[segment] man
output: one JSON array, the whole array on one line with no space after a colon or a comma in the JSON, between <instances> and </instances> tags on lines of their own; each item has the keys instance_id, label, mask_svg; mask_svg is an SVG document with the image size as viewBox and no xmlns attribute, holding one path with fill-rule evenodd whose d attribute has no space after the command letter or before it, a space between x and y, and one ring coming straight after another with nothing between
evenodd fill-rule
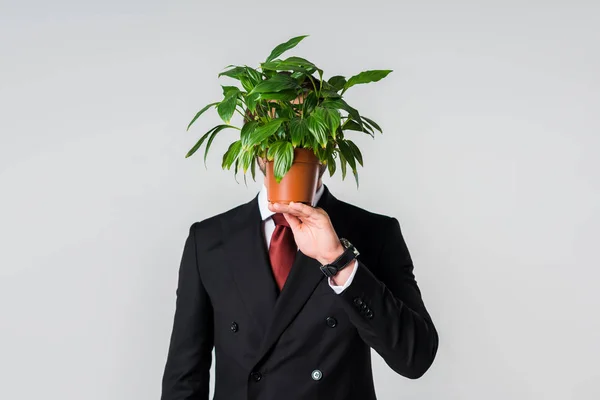
<instances>
[{"instance_id":1,"label":"man","mask_svg":"<svg viewBox=\"0 0 600 400\"><path fill-rule=\"evenodd\" d=\"M209 396L209 374L214 346L216 358L214 400L303 400L307 399L350 400L376 400L371 367L371 348L375 349L392 369L402 376L414 379L423 375L434 361L438 345L438 334L424 305L413 272L413 264L396 218L370 212L337 199L321 181L326 168L322 166L312 207L302 203L272 204L267 201L266 186L250 201L220 214L191 225L180 264L175 316L162 385L162 400L206 400ZM265 160L258 159L259 167L265 174Z\"/></svg>"}]
</instances>

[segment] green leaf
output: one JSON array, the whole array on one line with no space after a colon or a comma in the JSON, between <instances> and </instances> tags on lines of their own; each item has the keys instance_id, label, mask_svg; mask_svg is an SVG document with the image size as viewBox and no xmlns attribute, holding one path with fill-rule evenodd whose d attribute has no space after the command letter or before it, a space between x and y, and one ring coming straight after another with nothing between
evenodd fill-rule
<instances>
[{"instance_id":1,"label":"green leaf","mask_svg":"<svg viewBox=\"0 0 600 400\"><path fill-rule=\"evenodd\" d=\"M285 142L283 141L277 141L268 146L266 157L268 161L273 161L275 154L277 151L279 146L280 146Z\"/></svg>"},{"instance_id":2,"label":"green leaf","mask_svg":"<svg viewBox=\"0 0 600 400\"><path fill-rule=\"evenodd\" d=\"M262 70L261 75L265 77L265 79L269 79L275 75L277 75L277 73L276 71L268 70Z\"/></svg>"},{"instance_id":3,"label":"green leaf","mask_svg":"<svg viewBox=\"0 0 600 400\"><path fill-rule=\"evenodd\" d=\"M238 96L240 92L237 87L228 87L224 86L223 89L225 93L225 98L221 101L217 107L218 112L221 118L225 123L229 124L232 117L236 109Z\"/></svg>"},{"instance_id":4,"label":"green leaf","mask_svg":"<svg viewBox=\"0 0 600 400\"><path fill-rule=\"evenodd\" d=\"M222 87L223 92L223 96L226 97L234 95L237 95L240 91L238 87L234 86L227 86L221 85Z\"/></svg>"},{"instance_id":5,"label":"green leaf","mask_svg":"<svg viewBox=\"0 0 600 400\"><path fill-rule=\"evenodd\" d=\"M276 151L274 155L274 164L273 166L275 179L279 183L283 177L289 170L292 164L294 156L294 148L290 142L285 141L280 145L278 146Z\"/></svg>"},{"instance_id":6,"label":"green leaf","mask_svg":"<svg viewBox=\"0 0 600 400\"><path fill-rule=\"evenodd\" d=\"M260 143L258 147L260 148L261 152L265 153L265 149L266 151L268 147L268 141L264 141ZM265 155L266 157L266 154Z\"/></svg>"},{"instance_id":7,"label":"green leaf","mask_svg":"<svg viewBox=\"0 0 600 400\"><path fill-rule=\"evenodd\" d=\"M319 146L313 150L318 159L322 162L326 160L326 151L323 147Z\"/></svg>"},{"instance_id":8,"label":"green leaf","mask_svg":"<svg viewBox=\"0 0 600 400\"><path fill-rule=\"evenodd\" d=\"M340 163L342 174L342 180L344 180L346 175L347 167L347 162L345 158L339 149L338 150L339 157L340 159Z\"/></svg>"},{"instance_id":9,"label":"green leaf","mask_svg":"<svg viewBox=\"0 0 600 400\"><path fill-rule=\"evenodd\" d=\"M268 105L275 111L275 116L285 118L289 120L295 118L295 113L294 109L290 103L284 102L278 103L272 102Z\"/></svg>"},{"instance_id":10,"label":"green leaf","mask_svg":"<svg viewBox=\"0 0 600 400\"><path fill-rule=\"evenodd\" d=\"M246 104L248 108L251 112L255 112L257 104L260 95L259 93L255 93L251 95L246 95L245 98Z\"/></svg>"},{"instance_id":11,"label":"green leaf","mask_svg":"<svg viewBox=\"0 0 600 400\"><path fill-rule=\"evenodd\" d=\"M327 167L331 178L333 176L336 170L336 164L335 159L333 156L333 154L330 154L327 159Z\"/></svg>"},{"instance_id":12,"label":"green leaf","mask_svg":"<svg viewBox=\"0 0 600 400\"><path fill-rule=\"evenodd\" d=\"M350 166L353 171L357 170L356 169L356 164L355 160L354 155L350 147L346 142L345 140L341 140L339 141L338 142L338 146L341 153L344 157Z\"/></svg>"},{"instance_id":13,"label":"green leaf","mask_svg":"<svg viewBox=\"0 0 600 400\"><path fill-rule=\"evenodd\" d=\"M367 70L369 71L364 71L358 74L353 76L348 80L344 86L342 93L346 91L349 88L353 86L358 84L362 84L379 81L387 76L393 70Z\"/></svg>"},{"instance_id":14,"label":"green leaf","mask_svg":"<svg viewBox=\"0 0 600 400\"><path fill-rule=\"evenodd\" d=\"M328 109L324 108L325 114L325 120L329 128L332 133L333 138L335 139L336 135L335 134L337 130L337 129L340 125L341 119L339 111L335 109Z\"/></svg>"},{"instance_id":15,"label":"green leaf","mask_svg":"<svg viewBox=\"0 0 600 400\"><path fill-rule=\"evenodd\" d=\"M317 151L315 150L322 147L321 146L316 140L314 136L309 132L309 134L304 137L304 140L300 147L312 149L313 151Z\"/></svg>"},{"instance_id":16,"label":"green leaf","mask_svg":"<svg viewBox=\"0 0 600 400\"><path fill-rule=\"evenodd\" d=\"M234 113L237 104L237 100L235 96L229 96L224 99L217 107L219 114L221 118L225 123L229 124Z\"/></svg>"},{"instance_id":17,"label":"green leaf","mask_svg":"<svg viewBox=\"0 0 600 400\"><path fill-rule=\"evenodd\" d=\"M306 119L296 118L291 120L290 124L291 142L294 148L300 145L306 136L308 136L310 133Z\"/></svg>"},{"instance_id":18,"label":"green leaf","mask_svg":"<svg viewBox=\"0 0 600 400\"><path fill-rule=\"evenodd\" d=\"M356 168L354 153L350 147L344 140L337 142L340 150L340 156L347 161L351 168L356 181L357 187L359 186L358 175Z\"/></svg>"},{"instance_id":19,"label":"green leaf","mask_svg":"<svg viewBox=\"0 0 600 400\"><path fill-rule=\"evenodd\" d=\"M264 62L269 62L278 57L286 51L294 47L303 39L309 35L303 35L292 38L286 42L280 44L273 49L270 54Z\"/></svg>"},{"instance_id":20,"label":"green leaf","mask_svg":"<svg viewBox=\"0 0 600 400\"><path fill-rule=\"evenodd\" d=\"M192 155L199 149L202 144L210 135L216 127L213 127L199 139L195 145L189 150L185 157L186 158L190 157Z\"/></svg>"},{"instance_id":21,"label":"green leaf","mask_svg":"<svg viewBox=\"0 0 600 400\"><path fill-rule=\"evenodd\" d=\"M219 102L214 102L216 103L211 103L207 105L197 113L193 119L192 119L187 128L186 131L188 131L191 125L207 110L211 107L219 104Z\"/></svg>"},{"instance_id":22,"label":"green leaf","mask_svg":"<svg viewBox=\"0 0 600 400\"><path fill-rule=\"evenodd\" d=\"M239 182L237 180L237 175L239 167L239 158L240 157L236 158L234 165L234 177L237 183L239 184Z\"/></svg>"},{"instance_id":23,"label":"green leaf","mask_svg":"<svg viewBox=\"0 0 600 400\"><path fill-rule=\"evenodd\" d=\"M278 71L278 67L283 61L280 59L274 59L274 60L267 62L260 63L260 69L264 71L274 71L274 72Z\"/></svg>"},{"instance_id":24,"label":"green leaf","mask_svg":"<svg viewBox=\"0 0 600 400\"><path fill-rule=\"evenodd\" d=\"M245 175L247 171L251 164L254 159L254 153L252 150L246 151L242 150L240 159L242 170Z\"/></svg>"},{"instance_id":25,"label":"green leaf","mask_svg":"<svg viewBox=\"0 0 600 400\"><path fill-rule=\"evenodd\" d=\"M243 126L240 133L240 139L243 147L246 148L248 147L249 139L256 129L258 125L258 121L250 121L243 125Z\"/></svg>"},{"instance_id":26,"label":"green leaf","mask_svg":"<svg viewBox=\"0 0 600 400\"><path fill-rule=\"evenodd\" d=\"M352 119L348 119L343 125L343 129L346 130L352 130L362 132L363 130L360 125L353 120Z\"/></svg>"},{"instance_id":27,"label":"green leaf","mask_svg":"<svg viewBox=\"0 0 600 400\"><path fill-rule=\"evenodd\" d=\"M360 131L363 131L363 129L361 117L358 111L346 103L346 101L340 98L335 99L327 99L322 102L321 105L323 108L336 109L340 109L346 111L351 118L361 127Z\"/></svg>"},{"instance_id":28,"label":"green leaf","mask_svg":"<svg viewBox=\"0 0 600 400\"><path fill-rule=\"evenodd\" d=\"M294 64L305 67L305 68L309 69L311 68L317 70L319 69L315 64L305 59L300 57L292 56L293 57L289 57L282 62L289 64Z\"/></svg>"},{"instance_id":29,"label":"green leaf","mask_svg":"<svg viewBox=\"0 0 600 400\"><path fill-rule=\"evenodd\" d=\"M223 169L227 168L229 170L234 161L236 161L239 155L242 146L241 139L230 144L229 148L223 156L222 167Z\"/></svg>"},{"instance_id":30,"label":"green leaf","mask_svg":"<svg viewBox=\"0 0 600 400\"><path fill-rule=\"evenodd\" d=\"M327 98L319 105L324 108L337 109L345 109L346 105L344 101L338 98L334 99Z\"/></svg>"},{"instance_id":31,"label":"green leaf","mask_svg":"<svg viewBox=\"0 0 600 400\"><path fill-rule=\"evenodd\" d=\"M207 167L206 162L208 151L212 142L216 136L218 132L216 129L210 136L208 140L205 148L204 157L204 163L206 169Z\"/></svg>"},{"instance_id":32,"label":"green leaf","mask_svg":"<svg viewBox=\"0 0 600 400\"><path fill-rule=\"evenodd\" d=\"M373 137L374 136L374 132L372 127L367 123L363 123L363 132L367 133Z\"/></svg>"},{"instance_id":33,"label":"green leaf","mask_svg":"<svg viewBox=\"0 0 600 400\"><path fill-rule=\"evenodd\" d=\"M293 100L298 96L296 90L292 89L288 89L290 90L285 90L280 92L270 93L259 93L258 95L260 100L272 100L285 101L289 101Z\"/></svg>"},{"instance_id":34,"label":"green leaf","mask_svg":"<svg viewBox=\"0 0 600 400\"><path fill-rule=\"evenodd\" d=\"M363 116L362 119L365 121L381 133L382 133L382 131L379 125L372 120L368 118Z\"/></svg>"},{"instance_id":35,"label":"green leaf","mask_svg":"<svg viewBox=\"0 0 600 400\"><path fill-rule=\"evenodd\" d=\"M286 120L285 118L277 118L266 123L265 125L259 126L255 129L253 134L248 138L248 146L250 147L256 145L275 133L279 128L282 122Z\"/></svg>"},{"instance_id":36,"label":"green leaf","mask_svg":"<svg viewBox=\"0 0 600 400\"><path fill-rule=\"evenodd\" d=\"M314 91L318 91L321 89L320 88L317 82L315 82L315 77L310 74L306 74L300 78L304 78L299 81L304 84L309 85L309 90Z\"/></svg>"},{"instance_id":37,"label":"green leaf","mask_svg":"<svg viewBox=\"0 0 600 400\"><path fill-rule=\"evenodd\" d=\"M258 93L265 93L280 92L289 89L298 89L299 86L297 80L287 75L281 74L277 74L272 77L257 84L254 88L249 94Z\"/></svg>"},{"instance_id":38,"label":"green leaf","mask_svg":"<svg viewBox=\"0 0 600 400\"><path fill-rule=\"evenodd\" d=\"M322 147L326 147L327 141L328 125L326 120L325 109L317 106L307 119L308 129L313 135L317 141Z\"/></svg>"},{"instance_id":39,"label":"green leaf","mask_svg":"<svg viewBox=\"0 0 600 400\"><path fill-rule=\"evenodd\" d=\"M218 77L225 76L227 76L236 79L240 79L240 77L246 74L246 68L244 67L238 66L234 66L234 68L222 72L218 74Z\"/></svg>"},{"instance_id":40,"label":"green leaf","mask_svg":"<svg viewBox=\"0 0 600 400\"><path fill-rule=\"evenodd\" d=\"M185 157L186 158L187 158L194 154L203 143L215 130L219 130L219 131L227 127L234 127L230 125L217 125L204 134L198 141L188 152Z\"/></svg>"},{"instance_id":41,"label":"green leaf","mask_svg":"<svg viewBox=\"0 0 600 400\"><path fill-rule=\"evenodd\" d=\"M255 86L251 79L246 76L240 76L239 80L242 85L243 88L248 92L250 92L254 87Z\"/></svg>"},{"instance_id":42,"label":"green leaf","mask_svg":"<svg viewBox=\"0 0 600 400\"><path fill-rule=\"evenodd\" d=\"M374 135L371 127L366 124L366 123L361 127L357 122L350 118L351 119L348 119L343 123L342 128L345 131L350 130L362 132L369 134L372 138Z\"/></svg>"},{"instance_id":43,"label":"green leaf","mask_svg":"<svg viewBox=\"0 0 600 400\"><path fill-rule=\"evenodd\" d=\"M326 81L321 81L321 90L323 91L327 91L336 92L336 91L335 87L330 84Z\"/></svg>"},{"instance_id":44,"label":"green leaf","mask_svg":"<svg viewBox=\"0 0 600 400\"><path fill-rule=\"evenodd\" d=\"M320 93L321 97L325 98L326 99L330 99L341 98L341 95L334 91L326 90L322 90Z\"/></svg>"},{"instance_id":45,"label":"green leaf","mask_svg":"<svg viewBox=\"0 0 600 400\"><path fill-rule=\"evenodd\" d=\"M285 129L283 123L278 129L276 133L276 137L279 139L285 139L286 135Z\"/></svg>"},{"instance_id":46,"label":"green leaf","mask_svg":"<svg viewBox=\"0 0 600 400\"><path fill-rule=\"evenodd\" d=\"M325 162L327 159L329 157L334 153L335 149L335 142L333 141L328 141L325 151L323 161Z\"/></svg>"},{"instance_id":47,"label":"green leaf","mask_svg":"<svg viewBox=\"0 0 600 400\"><path fill-rule=\"evenodd\" d=\"M206 161L210 146L211 146L212 142L218 133L222 130L228 128L236 128L230 125L219 125L213 132L207 142L204 155L204 164L206 168Z\"/></svg>"},{"instance_id":48,"label":"green leaf","mask_svg":"<svg viewBox=\"0 0 600 400\"><path fill-rule=\"evenodd\" d=\"M251 165L251 174L253 181L257 182L256 181L256 166L257 162L255 157L254 156Z\"/></svg>"},{"instance_id":49,"label":"green leaf","mask_svg":"<svg viewBox=\"0 0 600 400\"><path fill-rule=\"evenodd\" d=\"M363 166L363 159L362 154L360 150L356 144L353 141L349 140L345 140L352 153L353 157L358 161L361 166Z\"/></svg>"},{"instance_id":50,"label":"green leaf","mask_svg":"<svg viewBox=\"0 0 600 400\"><path fill-rule=\"evenodd\" d=\"M341 76L332 76L327 82L334 87L336 91L343 89L347 82L345 77Z\"/></svg>"},{"instance_id":51,"label":"green leaf","mask_svg":"<svg viewBox=\"0 0 600 400\"><path fill-rule=\"evenodd\" d=\"M284 63L283 61L275 61L261 64L261 69L265 71L291 71L300 75L306 74L310 74L312 70L304 68L304 67L293 64ZM294 75L293 78L297 78Z\"/></svg>"},{"instance_id":52,"label":"green leaf","mask_svg":"<svg viewBox=\"0 0 600 400\"><path fill-rule=\"evenodd\" d=\"M363 132L367 133L372 137L374 138L374 129L367 121L363 119L362 121L363 123Z\"/></svg>"},{"instance_id":53,"label":"green leaf","mask_svg":"<svg viewBox=\"0 0 600 400\"><path fill-rule=\"evenodd\" d=\"M311 62L305 59L298 57L290 57L282 61L278 59L270 62L264 63L261 64L261 69L265 70L282 71L291 71L302 74L309 75L316 71L321 70Z\"/></svg>"},{"instance_id":54,"label":"green leaf","mask_svg":"<svg viewBox=\"0 0 600 400\"><path fill-rule=\"evenodd\" d=\"M253 85L255 85L262 81L262 77L261 73L253 68L246 66L245 65L246 75L250 80L251 80Z\"/></svg>"},{"instance_id":55,"label":"green leaf","mask_svg":"<svg viewBox=\"0 0 600 400\"><path fill-rule=\"evenodd\" d=\"M359 112L355 109L349 105L342 99L338 99L338 100L342 105L342 109L345 111L362 127L362 121Z\"/></svg>"},{"instance_id":56,"label":"green leaf","mask_svg":"<svg viewBox=\"0 0 600 400\"><path fill-rule=\"evenodd\" d=\"M302 111L304 116L305 116L312 112L317 105L318 104L318 100L314 91L311 91L306 97L302 103L303 111Z\"/></svg>"}]
</instances>

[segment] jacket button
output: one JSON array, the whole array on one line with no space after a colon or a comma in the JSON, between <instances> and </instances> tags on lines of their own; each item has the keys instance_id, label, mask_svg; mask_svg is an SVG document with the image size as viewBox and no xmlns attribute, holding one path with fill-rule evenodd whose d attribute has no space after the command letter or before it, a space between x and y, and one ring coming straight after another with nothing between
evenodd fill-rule
<instances>
[{"instance_id":1,"label":"jacket button","mask_svg":"<svg viewBox=\"0 0 600 400\"><path fill-rule=\"evenodd\" d=\"M331 317L327 317L326 322L328 327L329 326L331 328L335 328L337 325L337 320L335 318Z\"/></svg>"},{"instance_id":2,"label":"jacket button","mask_svg":"<svg viewBox=\"0 0 600 400\"><path fill-rule=\"evenodd\" d=\"M320 380L322 377L322 373L321 371L317 369L318 370L314 370L311 374L312 379L316 381Z\"/></svg>"},{"instance_id":3,"label":"jacket button","mask_svg":"<svg viewBox=\"0 0 600 400\"><path fill-rule=\"evenodd\" d=\"M256 382L260 381L262 378L262 374L259 372L252 372L251 375L252 379Z\"/></svg>"},{"instance_id":4,"label":"jacket button","mask_svg":"<svg viewBox=\"0 0 600 400\"><path fill-rule=\"evenodd\" d=\"M236 322L232 322L230 328L232 332L236 333L238 331L239 327L237 323Z\"/></svg>"},{"instance_id":5,"label":"jacket button","mask_svg":"<svg viewBox=\"0 0 600 400\"><path fill-rule=\"evenodd\" d=\"M366 304L364 303L363 302L360 306L360 310L363 311L364 311L368 308Z\"/></svg>"},{"instance_id":6,"label":"jacket button","mask_svg":"<svg viewBox=\"0 0 600 400\"><path fill-rule=\"evenodd\" d=\"M369 309L365 314L365 315L368 319L372 319L373 317L373 313L371 309Z\"/></svg>"},{"instance_id":7,"label":"jacket button","mask_svg":"<svg viewBox=\"0 0 600 400\"><path fill-rule=\"evenodd\" d=\"M357 297L354 300L354 304L357 306L359 306L363 304L363 302L361 298Z\"/></svg>"}]
</instances>

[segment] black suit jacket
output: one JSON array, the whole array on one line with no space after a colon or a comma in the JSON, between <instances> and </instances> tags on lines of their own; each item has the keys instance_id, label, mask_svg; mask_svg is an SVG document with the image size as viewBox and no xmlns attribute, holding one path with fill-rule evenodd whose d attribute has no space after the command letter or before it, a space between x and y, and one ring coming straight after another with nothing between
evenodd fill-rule
<instances>
[{"instance_id":1,"label":"black suit jacket","mask_svg":"<svg viewBox=\"0 0 600 400\"><path fill-rule=\"evenodd\" d=\"M375 349L393 370L404 377L417 378L424 374L433 362L438 346L438 335L423 302L413 274L413 264L396 218L373 213L339 200L326 187L317 205L328 213L338 236L348 238L361 252L358 269L351 285L339 295L332 290L316 261L299 251L284 287L279 295L272 275L262 228L257 196L250 201L223 213L191 225L180 264L174 322L162 384L162 400L206 400L209 396L209 375L214 345L215 351L215 400L297 400L315 399L344 400L353 399L368 400L376 398L373 384L370 347Z\"/></svg>"}]
</instances>

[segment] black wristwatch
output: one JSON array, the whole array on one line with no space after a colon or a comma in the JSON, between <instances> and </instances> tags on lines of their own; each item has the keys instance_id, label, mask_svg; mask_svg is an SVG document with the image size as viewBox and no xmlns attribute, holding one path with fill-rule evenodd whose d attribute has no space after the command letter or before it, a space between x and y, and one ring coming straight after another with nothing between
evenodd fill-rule
<instances>
[{"instance_id":1,"label":"black wristwatch","mask_svg":"<svg viewBox=\"0 0 600 400\"><path fill-rule=\"evenodd\" d=\"M329 264L323 265L320 268L323 273L328 277L333 277L342 269L346 266L353 260L357 258L360 253L358 251L348 240L344 238L340 238L340 241L345 249L344 251L336 260Z\"/></svg>"}]
</instances>

